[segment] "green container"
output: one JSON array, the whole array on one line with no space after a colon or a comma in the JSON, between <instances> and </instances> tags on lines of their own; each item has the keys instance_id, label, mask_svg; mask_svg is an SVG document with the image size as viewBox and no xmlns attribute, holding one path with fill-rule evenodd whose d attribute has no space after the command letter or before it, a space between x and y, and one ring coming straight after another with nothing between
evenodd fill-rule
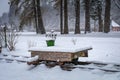
<instances>
[{"instance_id":1,"label":"green container","mask_svg":"<svg viewBox=\"0 0 120 80\"><path fill-rule=\"evenodd\" d=\"M55 40L46 40L47 46L49 47L50 46L54 46Z\"/></svg>"}]
</instances>

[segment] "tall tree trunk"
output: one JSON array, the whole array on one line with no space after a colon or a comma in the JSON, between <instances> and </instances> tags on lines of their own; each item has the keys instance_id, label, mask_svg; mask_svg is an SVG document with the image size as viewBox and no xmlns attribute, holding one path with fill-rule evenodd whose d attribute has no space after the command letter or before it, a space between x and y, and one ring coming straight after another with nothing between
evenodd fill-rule
<instances>
[{"instance_id":1,"label":"tall tree trunk","mask_svg":"<svg viewBox=\"0 0 120 80\"><path fill-rule=\"evenodd\" d=\"M67 4L67 0L64 0L64 34L68 34L68 10L67 7L68 9Z\"/></svg>"},{"instance_id":2,"label":"tall tree trunk","mask_svg":"<svg viewBox=\"0 0 120 80\"><path fill-rule=\"evenodd\" d=\"M111 4L111 0L104 0L106 1L105 4L106 2L105 8L105 12L104 25L104 32L107 33L110 31L110 14Z\"/></svg>"},{"instance_id":3,"label":"tall tree trunk","mask_svg":"<svg viewBox=\"0 0 120 80\"><path fill-rule=\"evenodd\" d=\"M102 16L102 11L101 7L98 6L98 20L99 28L99 32L103 32L103 24L101 14Z\"/></svg>"},{"instance_id":4,"label":"tall tree trunk","mask_svg":"<svg viewBox=\"0 0 120 80\"><path fill-rule=\"evenodd\" d=\"M90 0L85 0L85 34L88 32L90 32L90 7L89 9L90 5L89 7L90 3Z\"/></svg>"},{"instance_id":5,"label":"tall tree trunk","mask_svg":"<svg viewBox=\"0 0 120 80\"><path fill-rule=\"evenodd\" d=\"M37 11L36 4L36 0L33 0L34 12L34 18L35 22L34 20L36 31L37 35L39 33L38 29L38 25L37 16Z\"/></svg>"},{"instance_id":6,"label":"tall tree trunk","mask_svg":"<svg viewBox=\"0 0 120 80\"><path fill-rule=\"evenodd\" d=\"M62 35L63 33L63 0L61 0L60 5L60 31Z\"/></svg>"},{"instance_id":7,"label":"tall tree trunk","mask_svg":"<svg viewBox=\"0 0 120 80\"><path fill-rule=\"evenodd\" d=\"M80 0L76 0L75 7L76 16L75 29L75 34L80 34Z\"/></svg>"},{"instance_id":8,"label":"tall tree trunk","mask_svg":"<svg viewBox=\"0 0 120 80\"><path fill-rule=\"evenodd\" d=\"M37 11L38 23L38 27L41 34L45 34L46 33L45 30L43 23L41 12L40 1L41 0L37 0Z\"/></svg>"}]
</instances>

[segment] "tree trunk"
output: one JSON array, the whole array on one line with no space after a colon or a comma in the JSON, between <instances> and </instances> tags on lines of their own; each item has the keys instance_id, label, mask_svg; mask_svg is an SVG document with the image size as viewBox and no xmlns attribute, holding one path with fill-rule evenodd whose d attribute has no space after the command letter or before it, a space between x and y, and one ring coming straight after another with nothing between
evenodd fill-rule
<instances>
[{"instance_id":1,"label":"tree trunk","mask_svg":"<svg viewBox=\"0 0 120 80\"><path fill-rule=\"evenodd\" d=\"M105 0L106 2L105 8L105 12L104 25L104 32L106 33L110 32L110 14L111 4L111 0Z\"/></svg>"},{"instance_id":2,"label":"tree trunk","mask_svg":"<svg viewBox=\"0 0 120 80\"><path fill-rule=\"evenodd\" d=\"M62 35L63 33L63 0L61 0L60 5L60 31Z\"/></svg>"},{"instance_id":3,"label":"tree trunk","mask_svg":"<svg viewBox=\"0 0 120 80\"><path fill-rule=\"evenodd\" d=\"M90 0L85 0L85 34L88 32L90 32L90 13L89 8L90 10L89 6L90 8L89 3L90 5Z\"/></svg>"},{"instance_id":4,"label":"tree trunk","mask_svg":"<svg viewBox=\"0 0 120 80\"><path fill-rule=\"evenodd\" d=\"M75 29L75 34L80 34L80 0L76 0L75 8L76 16Z\"/></svg>"},{"instance_id":5,"label":"tree trunk","mask_svg":"<svg viewBox=\"0 0 120 80\"><path fill-rule=\"evenodd\" d=\"M102 13L102 9L98 6L98 20L99 28L99 32L103 32L103 28L102 17L101 18Z\"/></svg>"},{"instance_id":6,"label":"tree trunk","mask_svg":"<svg viewBox=\"0 0 120 80\"><path fill-rule=\"evenodd\" d=\"M34 20L35 24L36 31L37 35L39 33L38 28L37 16L37 12L36 8L37 10L36 5L36 0L33 0L34 12L34 16L35 22Z\"/></svg>"},{"instance_id":7,"label":"tree trunk","mask_svg":"<svg viewBox=\"0 0 120 80\"><path fill-rule=\"evenodd\" d=\"M38 33L45 34L45 29L43 23L41 12L40 4L40 0L37 0L37 13L38 25Z\"/></svg>"},{"instance_id":8,"label":"tree trunk","mask_svg":"<svg viewBox=\"0 0 120 80\"><path fill-rule=\"evenodd\" d=\"M67 0L64 0L64 34L68 34L68 13L67 4Z\"/></svg>"}]
</instances>

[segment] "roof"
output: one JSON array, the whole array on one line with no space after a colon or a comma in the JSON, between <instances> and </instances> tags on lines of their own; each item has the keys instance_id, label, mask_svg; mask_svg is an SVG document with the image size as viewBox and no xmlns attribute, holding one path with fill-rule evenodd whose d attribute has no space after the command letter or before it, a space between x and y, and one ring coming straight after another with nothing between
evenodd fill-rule
<instances>
[{"instance_id":1,"label":"roof","mask_svg":"<svg viewBox=\"0 0 120 80\"><path fill-rule=\"evenodd\" d=\"M120 25L116 23L116 22L112 20L112 26L115 27L120 27Z\"/></svg>"}]
</instances>

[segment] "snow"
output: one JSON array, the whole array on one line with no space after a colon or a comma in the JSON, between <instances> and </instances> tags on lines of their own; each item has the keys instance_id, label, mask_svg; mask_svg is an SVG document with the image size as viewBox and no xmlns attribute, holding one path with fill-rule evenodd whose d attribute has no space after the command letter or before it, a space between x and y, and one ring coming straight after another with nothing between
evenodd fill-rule
<instances>
[{"instance_id":1,"label":"snow","mask_svg":"<svg viewBox=\"0 0 120 80\"><path fill-rule=\"evenodd\" d=\"M55 79L60 80L80 80L78 79L87 80L107 80L105 79L110 80L118 80L120 76L120 74L119 73L111 74L106 74L105 72L98 70L91 70L89 73L87 70L75 69L73 71L69 72L70 71L65 71L61 70L59 66L53 67L55 68L50 68L50 69L44 66L43 64L38 66L34 70L30 70L26 69L29 67L27 65L22 63L23 64L19 64L15 62L13 63L2 63L2 66L1 64L0 68L4 68L1 71L0 75L0 79L3 80L9 79L10 80L22 80L20 79L31 80L35 79L42 80L57 80ZM8 69L8 67L10 64L11 66Z\"/></svg>"},{"instance_id":2,"label":"snow","mask_svg":"<svg viewBox=\"0 0 120 80\"><path fill-rule=\"evenodd\" d=\"M33 47L28 50L31 51L44 51L57 52L70 52L74 53L80 51L82 51L87 49L91 49L93 47L89 46L91 47L87 46L88 47L84 46L77 46L73 45L69 46L65 47L67 46L59 46L55 45L57 46L53 46L49 47L45 46L39 48L37 47Z\"/></svg>"},{"instance_id":3,"label":"snow","mask_svg":"<svg viewBox=\"0 0 120 80\"><path fill-rule=\"evenodd\" d=\"M112 26L115 27L120 27L120 25L119 25L114 21L112 19Z\"/></svg>"},{"instance_id":4,"label":"snow","mask_svg":"<svg viewBox=\"0 0 120 80\"><path fill-rule=\"evenodd\" d=\"M20 79L31 80L35 79L38 80L107 80L105 79L110 80L119 80L120 78L120 73L116 73L112 74L111 72L111 74L107 74L103 71L98 70L96 69L97 70L92 70L88 72L87 70L77 69L72 70L74 71L68 72L70 71L65 71L61 70L59 66L53 67L55 68L50 68L50 69L48 68L44 65L43 64L38 66L33 70L29 70L27 69L28 67L27 65L23 63L19 64L15 62L13 63L2 63L2 65L0 65L0 68L2 68L1 71L0 76L0 80L22 80ZM10 66L9 68L7 67Z\"/></svg>"},{"instance_id":5,"label":"snow","mask_svg":"<svg viewBox=\"0 0 120 80\"><path fill-rule=\"evenodd\" d=\"M36 55L36 56L29 58L28 62L30 62L35 61L39 59L39 56Z\"/></svg>"},{"instance_id":6,"label":"snow","mask_svg":"<svg viewBox=\"0 0 120 80\"><path fill-rule=\"evenodd\" d=\"M32 65L30 66L25 63L16 62L18 61L14 60L13 62L9 63L4 59L0 59L0 75L0 80L22 80L20 79L29 80L70 80L120 80L120 72L115 72L111 73L100 70L98 67L95 67L95 69L91 70L86 69L76 68L71 71L67 71L63 70L58 66L51 68L46 67L44 64L39 65L35 68L31 70L29 69ZM77 35L73 36L73 34L67 35L58 35L55 42L55 47L52 48L57 50L57 49L62 46L63 51L66 51L70 49L74 51L77 48L82 47L89 46L93 48L92 50L89 50L88 55L90 57L81 57L80 56L79 61L91 61L98 62L109 63L109 65L101 67L104 69L110 69L114 68L114 65L112 64L120 64L120 41L120 32L112 32L107 34L99 33L90 33L86 35L80 34L82 35ZM6 57L10 59L13 58L13 55L16 56L18 55L22 57L17 57L15 58L21 60L25 59L21 56L25 56L30 57L30 52L28 52L29 49L33 47L37 47L41 49L45 49L46 45L47 47L45 40L46 40L45 35L37 35L33 34L23 33L19 38L19 40L16 46L16 51L13 51L11 52L6 49L3 49L0 55L0 58L3 57L1 54L5 54L10 55ZM89 65L85 66L87 67L94 67L94 63ZM32 43L36 43L34 45L30 46L28 46ZM73 43L73 39L74 39L76 44ZM51 50L51 46L50 49L47 50ZM37 58L36 56L35 60ZM30 44L29 42L30 40Z\"/></svg>"}]
</instances>

